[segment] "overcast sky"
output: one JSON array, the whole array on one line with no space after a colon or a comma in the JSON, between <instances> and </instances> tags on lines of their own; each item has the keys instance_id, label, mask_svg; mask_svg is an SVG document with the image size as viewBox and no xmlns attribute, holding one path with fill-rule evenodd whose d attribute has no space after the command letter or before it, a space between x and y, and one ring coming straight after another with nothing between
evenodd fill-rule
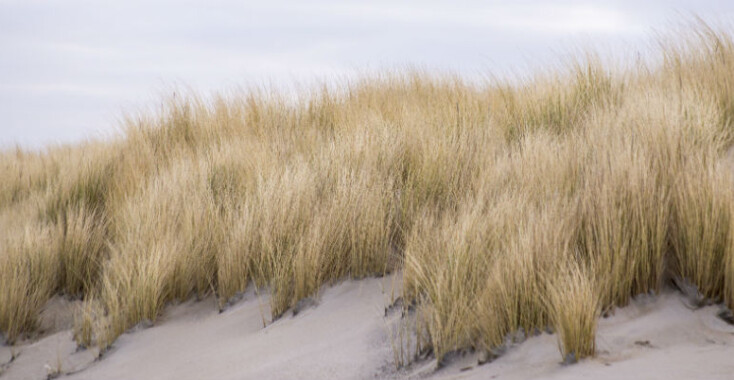
<instances>
[{"instance_id":1,"label":"overcast sky","mask_svg":"<svg viewBox=\"0 0 734 380\"><path fill-rule=\"evenodd\" d=\"M15 145L38 147L48 143L71 142L85 138L107 136L118 124L123 111L134 111L153 104L173 85L186 85L203 94L261 83L280 85L349 75L358 71L414 65L429 69L454 71L470 77L488 73L522 72L532 66L540 66L576 46L594 47L600 50L643 50L655 29L660 31L692 12L710 20L725 21L734 19L734 1L442 1L245 1L210 0L200 1L0 0L0 148Z\"/></svg>"}]
</instances>

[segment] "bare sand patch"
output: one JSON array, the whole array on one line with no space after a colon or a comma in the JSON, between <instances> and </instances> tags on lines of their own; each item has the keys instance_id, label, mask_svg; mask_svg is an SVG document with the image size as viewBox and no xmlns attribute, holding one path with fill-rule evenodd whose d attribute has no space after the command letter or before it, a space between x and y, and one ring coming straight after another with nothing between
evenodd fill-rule
<instances>
[{"instance_id":1,"label":"bare sand patch","mask_svg":"<svg viewBox=\"0 0 734 380\"><path fill-rule=\"evenodd\" d=\"M399 313L385 313L385 309L399 292L394 288L394 277L345 282L322 290L315 304L304 308L295 317L291 311L271 323L267 295L258 295L251 289L236 303L219 314L212 298L170 306L154 327L134 329L124 335L96 362L94 350L77 350L69 329L57 331L34 342L22 344L13 349L14 360L10 363L11 347L0 347L0 363L4 370L3 379L45 379L57 363L68 379L80 380L87 379L341 379L420 378L443 379L610 379L633 378L658 379L729 379L734 371L734 328L716 316L721 308L717 305L690 310L679 292L668 290L657 296L638 296L630 305L599 321L596 357L571 365L562 365L555 334L542 333L510 346L503 355L489 363L477 365L479 354L456 355L444 368L437 370L435 360L424 360L399 371L395 370L388 326L399 318Z\"/></svg>"}]
</instances>

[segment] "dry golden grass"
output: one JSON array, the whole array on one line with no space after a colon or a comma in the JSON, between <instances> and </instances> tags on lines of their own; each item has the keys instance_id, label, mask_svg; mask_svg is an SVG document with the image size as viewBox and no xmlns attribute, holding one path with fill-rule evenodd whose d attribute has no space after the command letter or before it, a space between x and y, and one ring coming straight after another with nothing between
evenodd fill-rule
<instances>
[{"instance_id":1,"label":"dry golden grass","mask_svg":"<svg viewBox=\"0 0 734 380\"><path fill-rule=\"evenodd\" d=\"M56 255L59 247L58 239L54 229L46 225L27 224L23 223L17 226L11 226L20 216L10 212L2 215L11 221L3 220L0 224L4 233L8 234L0 242L0 250L5 253L0 257L0 320L0 329L10 343L14 342L22 333L32 331L37 327L37 318L43 306L52 295L56 287L56 279L58 268ZM24 212L30 211L25 208Z\"/></svg>"},{"instance_id":2,"label":"dry golden grass","mask_svg":"<svg viewBox=\"0 0 734 380\"><path fill-rule=\"evenodd\" d=\"M600 314L600 297L596 294L598 290L594 283L594 271L584 269L576 262L564 263L557 276L548 280L546 300L546 307L551 321L558 335L559 347L565 362L572 363L579 359L595 355L595 337L597 321Z\"/></svg>"},{"instance_id":3,"label":"dry golden grass","mask_svg":"<svg viewBox=\"0 0 734 380\"><path fill-rule=\"evenodd\" d=\"M599 313L627 304L637 294L659 291L668 276L684 278L710 299L734 306L734 208L731 148L734 116L734 45L731 34L700 23L688 34L662 42L658 61L621 68L611 67L592 54L556 71L550 70L518 83L469 83L457 77L433 75L416 71L369 77L337 88L319 88L293 98L265 89L204 99L191 95L165 101L159 113L127 118L125 134L114 141L91 142L34 153L17 149L0 154L0 331L13 341L34 331L39 311L54 293L83 298L85 304L78 316L74 335L81 345L107 347L138 322L155 321L168 302L214 293L221 307L251 284L271 290L271 312L277 317L330 282L403 270L405 304L416 307L411 327L419 351L431 349L440 361L450 351L472 348L493 351L519 330L528 334L554 327L562 354L580 358L594 354L596 321Z\"/></svg>"}]
</instances>

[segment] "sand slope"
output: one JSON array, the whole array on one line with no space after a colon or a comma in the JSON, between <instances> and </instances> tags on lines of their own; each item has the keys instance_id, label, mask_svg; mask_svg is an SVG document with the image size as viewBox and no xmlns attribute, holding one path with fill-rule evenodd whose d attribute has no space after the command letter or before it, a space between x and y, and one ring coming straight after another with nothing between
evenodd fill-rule
<instances>
[{"instance_id":1,"label":"sand slope","mask_svg":"<svg viewBox=\"0 0 734 380\"><path fill-rule=\"evenodd\" d=\"M121 337L99 363L88 369L71 377L71 379L268 379L369 379L382 366L389 367L392 355L384 321L384 306L389 300L389 278L347 282L324 290L319 305L307 308L294 317L291 312L263 329L263 318L269 319L267 298L258 298L252 291L247 293L244 300L220 314L216 311L213 301L187 303L169 310L158 326Z\"/></svg>"},{"instance_id":2,"label":"sand slope","mask_svg":"<svg viewBox=\"0 0 734 380\"><path fill-rule=\"evenodd\" d=\"M54 297L45 306L40 318L40 333L34 340L22 342L14 347L0 346L0 378L31 380L48 378L49 375L72 372L86 368L93 363L97 355L95 350L78 350L72 336L73 312L79 305L79 301L69 301L61 297Z\"/></svg>"},{"instance_id":3,"label":"sand slope","mask_svg":"<svg viewBox=\"0 0 734 380\"><path fill-rule=\"evenodd\" d=\"M671 289L656 297L639 296L628 307L617 309L614 315L600 320L597 338L598 357L567 366L560 364L561 358L554 335L547 334L531 337L521 344L512 345L503 356L488 364L477 366L476 358L470 355L457 360L446 368L435 372L433 376L439 378L464 379L656 379L734 379L734 328L716 316L720 306L711 306L692 311L685 306L683 296Z\"/></svg>"},{"instance_id":4,"label":"sand slope","mask_svg":"<svg viewBox=\"0 0 734 380\"><path fill-rule=\"evenodd\" d=\"M38 341L16 347L17 358L5 367L4 379L42 379L46 377L47 365L53 367L60 357L64 372L79 371L62 378L78 380L89 379L350 379L399 378L466 379L612 379L633 378L656 379L733 379L734 373L734 327L717 318L718 305L692 311L686 307L680 294L669 290L658 297L640 296L631 305L600 321L597 341L599 352L598 357L570 366L562 366L555 335L543 334L511 346L504 355L490 363L478 366L476 354L455 357L448 366L437 371L435 360L419 362L406 369L395 372L388 326L400 319L397 312L385 316L385 306L391 302L397 291L392 278L345 282L322 291L317 305L307 307L295 316L290 313L263 328L263 319L269 322L267 296L259 297L252 291L222 313L217 312L213 300L193 301L170 307L154 327L125 333L100 360L92 363L93 351L76 351L68 329L55 332ZM1 347L0 364L8 362L10 347Z\"/></svg>"}]
</instances>

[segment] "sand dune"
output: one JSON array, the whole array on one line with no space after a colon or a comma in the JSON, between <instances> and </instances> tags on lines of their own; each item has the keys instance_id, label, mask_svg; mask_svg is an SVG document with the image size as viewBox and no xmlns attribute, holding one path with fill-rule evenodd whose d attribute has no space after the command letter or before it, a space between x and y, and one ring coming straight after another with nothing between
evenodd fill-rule
<instances>
[{"instance_id":1,"label":"sand dune","mask_svg":"<svg viewBox=\"0 0 734 380\"><path fill-rule=\"evenodd\" d=\"M221 313L217 312L213 298L168 307L163 317L152 328L138 328L122 336L100 360L93 362L93 350L76 351L68 325L59 324L56 331L35 342L21 345L15 349L17 358L5 366L4 379L44 379L60 360L62 370L70 380L127 379L370 379L378 378L496 379L611 379L634 378L657 379L730 379L734 373L734 328L717 317L718 305L690 311L679 293L669 290L658 296L640 296L631 305L600 321L597 342L599 355L572 365L561 365L555 335L545 333L511 345L503 355L490 363L477 365L478 354L455 355L446 367L437 370L435 360L420 361L400 371L395 370L389 332L400 317L399 312L385 314L385 308L398 292L391 277L354 281L348 281L323 290L317 301L294 316L291 312L271 323L267 295L258 296L251 289L242 299ZM6 363L11 356L10 347L1 347L0 363Z\"/></svg>"}]
</instances>

